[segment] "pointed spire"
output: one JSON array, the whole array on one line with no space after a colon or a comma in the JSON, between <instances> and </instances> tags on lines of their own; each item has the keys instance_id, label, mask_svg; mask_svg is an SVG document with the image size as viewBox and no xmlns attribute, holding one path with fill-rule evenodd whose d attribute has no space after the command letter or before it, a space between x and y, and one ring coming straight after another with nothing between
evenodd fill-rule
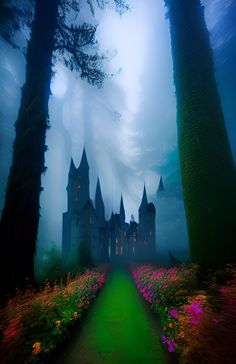
<instances>
[{"instance_id":1,"label":"pointed spire","mask_svg":"<svg viewBox=\"0 0 236 364\"><path fill-rule=\"evenodd\" d=\"M72 157L71 160L69 174L74 174L76 172L76 168Z\"/></svg>"},{"instance_id":2,"label":"pointed spire","mask_svg":"<svg viewBox=\"0 0 236 364\"><path fill-rule=\"evenodd\" d=\"M144 210L145 210L148 204L146 190L145 184L144 187L142 199L139 209L139 211Z\"/></svg>"},{"instance_id":3,"label":"pointed spire","mask_svg":"<svg viewBox=\"0 0 236 364\"><path fill-rule=\"evenodd\" d=\"M122 222L125 222L125 211L123 201L123 197L121 194L120 209L120 218Z\"/></svg>"},{"instance_id":4,"label":"pointed spire","mask_svg":"<svg viewBox=\"0 0 236 364\"><path fill-rule=\"evenodd\" d=\"M104 220L105 220L105 211L104 204L101 191L100 182L98 177L97 183L95 197L95 206L98 217L99 217Z\"/></svg>"},{"instance_id":5,"label":"pointed spire","mask_svg":"<svg viewBox=\"0 0 236 364\"><path fill-rule=\"evenodd\" d=\"M157 193L161 192L165 190L162 178L162 175L160 178L159 185L157 191Z\"/></svg>"},{"instance_id":6,"label":"pointed spire","mask_svg":"<svg viewBox=\"0 0 236 364\"><path fill-rule=\"evenodd\" d=\"M98 196L98 199L101 195L101 192L100 181L98 177L97 181L96 190L96 194L95 198L96 200Z\"/></svg>"},{"instance_id":7,"label":"pointed spire","mask_svg":"<svg viewBox=\"0 0 236 364\"><path fill-rule=\"evenodd\" d=\"M78 170L82 170L89 169L88 161L87 158L85 149L84 147L83 152L80 164L78 168Z\"/></svg>"},{"instance_id":8,"label":"pointed spire","mask_svg":"<svg viewBox=\"0 0 236 364\"><path fill-rule=\"evenodd\" d=\"M112 210L111 216L109 222L110 226L113 227L115 222L114 219L115 221L115 215L113 211Z\"/></svg>"}]
</instances>

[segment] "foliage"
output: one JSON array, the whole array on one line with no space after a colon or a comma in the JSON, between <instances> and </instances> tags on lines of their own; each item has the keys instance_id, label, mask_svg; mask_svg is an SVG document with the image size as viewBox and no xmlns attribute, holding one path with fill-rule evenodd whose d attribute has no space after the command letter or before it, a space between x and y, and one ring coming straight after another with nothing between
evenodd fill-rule
<instances>
[{"instance_id":1,"label":"foliage","mask_svg":"<svg viewBox=\"0 0 236 364\"><path fill-rule=\"evenodd\" d=\"M35 278L37 283L42 283L47 280L52 282L61 278L65 280L68 271L72 275L70 276L75 277L78 273L84 271L80 264L79 266L78 259L78 252L74 251L70 252L66 259L63 259L61 252L57 246L53 245L50 249L46 250L40 250L35 258Z\"/></svg>"},{"instance_id":2,"label":"foliage","mask_svg":"<svg viewBox=\"0 0 236 364\"><path fill-rule=\"evenodd\" d=\"M107 75L102 70L103 61L105 60L105 56L95 52L98 46L95 36L97 27L87 23L79 24L67 24L66 16L62 13L64 9L59 7L59 13L57 21L57 25L55 31L55 43L54 50L56 51L54 59L61 59L63 62L71 71L76 70L82 79L86 79L91 84L101 87Z\"/></svg>"},{"instance_id":3,"label":"foliage","mask_svg":"<svg viewBox=\"0 0 236 364\"><path fill-rule=\"evenodd\" d=\"M32 0L21 0L20 8L17 0L10 1L4 0L0 0L0 37L14 47L17 47L14 37L16 33L20 31L25 27L31 27L33 9Z\"/></svg>"},{"instance_id":4,"label":"foliage","mask_svg":"<svg viewBox=\"0 0 236 364\"><path fill-rule=\"evenodd\" d=\"M87 0L87 2L93 15L95 14L94 4L95 4L101 9L103 9L108 6L115 8L116 12L117 12L121 15L130 9L129 5L128 4L125 0Z\"/></svg>"},{"instance_id":5,"label":"foliage","mask_svg":"<svg viewBox=\"0 0 236 364\"><path fill-rule=\"evenodd\" d=\"M204 364L217 364L224 363L231 364L234 354L232 349L236 338L236 268L228 267L225 272L225 277L228 277L224 285L218 283L213 274L205 290L198 291L197 279L198 267L195 265L182 266L169 269L157 268L153 265L143 265L141 266L132 266L132 274L138 288L147 302L151 305L152 310L159 316L163 332L162 339L162 343L167 346L169 352L177 351L183 364L195 364L199 363Z\"/></svg>"},{"instance_id":6,"label":"foliage","mask_svg":"<svg viewBox=\"0 0 236 364\"><path fill-rule=\"evenodd\" d=\"M0 321L1 339L0 346L1 352L0 357L0 361L6 363L31 363L39 361L54 349L62 341L69 335L70 329L88 308L98 292L102 287L105 281L106 276L104 272L95 269L91 270L86 270L84 274L78 276L74 279L68 274L66 285L61 284L50 285L48 282L41 291L36 292L29 288L25 294L20 292L3 307L0 312Z\"/></svg>"},{"instance_id":7,"label":"foliage","mask_svg":"<svg viewBox=\"0 0 236 364\"><path fill-rule=\"evenodd\" d=\"M170 25L175 89L176 87L178 141L183 190L192 261L197 263L204 268L219 268L228 263L236 262L236 226L235 222L236 208L236 171L226 131L224 117L215 79L213 54L210 44L209 35L204 18L204 10L200 0L165 0L168 11Z\"/></svg>"},{"instance_id":8,"label":"foliage","mask_svg":"<svg viewBox=\"0 0 236 364\"><path fill-rule=\"evenodd\" d=\"M49 126L49 119L48 104L52 71L53 56L57 51L69 68L77 70L81 78L94 85L101 86L105 78L105 74L101 68L103 57L97 54L95 36L96 27L85 23L78 25L76 21L80 8L80 1L72 0L63 1L59 0L32 0L34 17L31 28L31 33L26 54L26 74L25 83L22 89L22 98L17 120L15 124L16 134L13 146L12 164L10 170L6 189L5 202L2 212L0 224L0 297L4 299L7 294L13 294L16 287L24 287L26 277L34 281L34 257L36 250L36 243L40 213L41 176L45 172L46 132ZM19 11L19 1L15 13L11 13L12 18L18 24L16 14L24 20L24 14ZM125 5L123 0L114 0L117 10ZM98 7L103 7L111 2L105 1L97 1ZM0 10L7 8L6 1L0 0ZM3 29L8 26L7 20L3 25ZM5 271L11 271L6 277Z\"/></svg>"}]
</instances>

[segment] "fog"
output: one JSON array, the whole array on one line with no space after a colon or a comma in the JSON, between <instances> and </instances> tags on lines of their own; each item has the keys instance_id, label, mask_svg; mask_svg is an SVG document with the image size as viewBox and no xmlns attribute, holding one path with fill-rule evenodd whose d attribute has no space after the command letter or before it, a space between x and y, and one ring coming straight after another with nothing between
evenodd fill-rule
<instances>
[{"instance_id":1,"label":"fog","mask_svg":"<svg viewBox=\"0 0 236 364\"><path fill-rule=\"evenodd\" d=\"M55 63L55 75L51 83L50 112L50 121L51 127L47 134L48 151L46 155L47 173L42 177L43 190L41 197L41 216L39 229L38 246L47 245L54 241L60 247L62 230L62 213L67 209L67 199L66 190L69 167L71 156L78 167L84 145L90 167L90 197L94 198L96 182L99 176L106 209L106 215L108 219L112 211L118 211L121 194L123 194L127 222L132 214L138 221L138 208L141 201L143 187L145 182L149 201L155 202L157 209L157 242L159 251L187 251L187 236L178 159L176 120L176 106L168 19L166 19L163 1L149 0L132 0L130 4L132 9L121 17L110 9L96 12L96 20L84 12L87 21L98 22L97 37L99 44L99 52L107 54L109 59L103 66L108 75L103 87L99 89L81 80L75 72L71 72L60 63ZM207 24L211 35L211 40L215 58L216 75L233 153L236 161L236 125L235 121L236 109L235 101L236 79L229 74L235 62L235 31L232 20L235 8L232 0L205 0ZM11 157L14 127L21 96L21 88L24 82L25 62L23 52L1 42L0 47L0 112L1 118L0 133L0 166L1 174L0 209L4 202L4 193ZM156 195L160 176L163 176L165 190L163 194Z\"/></svg>"}]
</instances>

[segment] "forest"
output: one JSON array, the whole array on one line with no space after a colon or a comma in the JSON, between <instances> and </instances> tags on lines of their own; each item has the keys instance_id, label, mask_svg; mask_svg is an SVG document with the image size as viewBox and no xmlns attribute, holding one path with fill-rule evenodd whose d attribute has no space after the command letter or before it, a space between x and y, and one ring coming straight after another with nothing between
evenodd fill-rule
<instances>
[{"instance_id":1,"label":"forest","mask_svg":"<svg viewBox=\"0 0 236 364\"><path fill-rule=\"evenodd\" d=\"M10 0L0 0L0 120L0 362L5 363L77 363L106 364L127 363L233 364L236 359L234 344L236 337L236 125L236 71L236 2L232 0L139 0Z\"/></svg>"}]
</instances>

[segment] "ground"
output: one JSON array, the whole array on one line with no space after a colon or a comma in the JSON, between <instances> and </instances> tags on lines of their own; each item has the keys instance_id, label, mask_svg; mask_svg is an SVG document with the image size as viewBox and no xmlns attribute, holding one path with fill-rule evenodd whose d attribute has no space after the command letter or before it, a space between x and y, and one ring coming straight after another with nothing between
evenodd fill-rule
<instances>
[{"instance_id":1,"label":"ground","mask_svg":"<svg viewBox=\"0 0 236 364\"><path fill-rule=\"evenodd\" d=\"M71 339L61 350L59 354L55 357L53 361L58 364L118 364L162 364L175 362L175 357L170 358L163 350L160 340L159 328L156 319L152 314L135 287L132 277L126 270L120 267L115 267L110 274L102 291L82 324L75 330Z\"/></svg>"}]
</instances>

